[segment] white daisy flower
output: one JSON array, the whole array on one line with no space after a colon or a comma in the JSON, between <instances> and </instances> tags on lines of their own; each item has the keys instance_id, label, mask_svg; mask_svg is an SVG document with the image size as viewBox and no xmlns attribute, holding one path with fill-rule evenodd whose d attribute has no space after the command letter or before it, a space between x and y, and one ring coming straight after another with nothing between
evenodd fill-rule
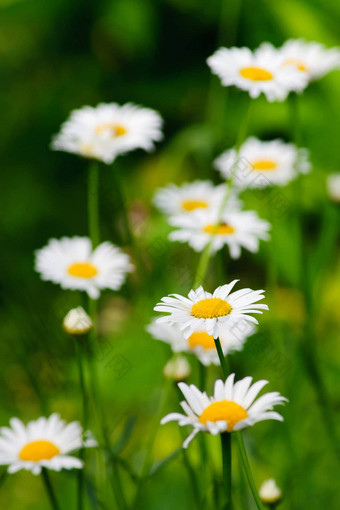
<instances>
[{"instance_id":1,"label":"white daisy flower","mask_svg":"<svg viewBox=\"0 0 340 510\"><path fill-rule=\"evenodd\" d=\"M256 303L264 298L263 290L254 291L248 288L242 289L232 293L230 292L239 280L235 280L230 283L219 287L215 290L213 294L205 291L202 286L195 290L191 290L187 298L178 294L174 294L162 298L161 302L154 307L155 311L168 313L169 315L157 319L157 323L177 324L184 334L185 338L189 338L194 332L200 331L204 331L215 338L224 336L232 324L237 323L244 320L258 324L258 322L251 314L263 314L262 310L268 310L268 306L264 304L258 304Z\"/></svg>"},{"instance_id":2,"label":"white daisy flower","mask_svg":"<svg viewBox=\"0 0 340 510\"><path fill-rule=\"evenodd\" d=\"M281 59L281 63L282 67L292 66L296 68L301 74L306 76L310 80L314 80L322 77L331 71L340 68L340 49L335 47L336 48L327 49L324 45L317 42L309 42L302 39L291 39L286 41L282 47L278 49Z\"/></svg>"},{"instance_id":3,"label":"white daisy flower","mask_svg":"<svg viewBox=\"0 0 340 510\"><path fill-rule=\"evenodd\" d=\"M188 352L194 354L200 361L203 365L207 366L212 364L219 365L220 363L213 336L204 331L196 331L187 338L185 337L178 324L160 324L154 319L151 324L147 327L147 331L156 339L169 344L173 352ZM227 325L223 331L220 340L223 353L225 355L233 352L242 350L246 339L255 332L256 327L246 321L235 321Z\"/></svg>"},{"instance_id":4,"label":"white daisy flower","mask_svg":"<svg viewBox=\"0 0 340 510\"><path fill-rule=\"evenodd\" d=\"M285 100L290 91L298 92L304 89L307 84L307 77L293 66L282 66L282 61L281 56L277 50L270 45L264 45L253 52L247 48L221 48L208 58L207 62L213 73L217 75L221 79L222 85L227 86L233 85L243 90L247 90L252 98L256 98L263 92L269 102Z\"/></svg>"},{"instance_id":5,"label":"white daisy flower","mask_svg":"<svg viewBox=\"0 0 340 510\"><path fill-rule=\"evenodd\" d=\"M140 107L130 103L121 106L115 103L100 103L95 107L85 106L72 112L68 120L62 125L60 133L53 138L51 149L64 151L99 160L107 164L112 163L117 156L139 148L149 151L154 148L154 142L162 140L162 119L158 113L151 109Z\"/></svg>"},{"instance_id":6,"label":"white daisy flower","mask_svg":"<svg viewBox=\"0 0 340 510\"><path fill-rule=\"evenodd\" d=\"M81 290L86 291L92 299L98 299L101 290L106 288L114 290L118 290L124 282L127 273L133 269L128 255L109 242L103 242L96 249L92 250L90 238L75 236L71 238L64 237L59 240L51 238L45 247L36 251L35 270L40 274L42 279L59 284L64 289Z\"/></svg>"},{"instance_id":7,"label":"white daisy flower","mask_svg":"<svg viewBox=\"0 0 340 510\"><path fill-rule=\"evenodd\" d=\"M339 202L340 204L340 173L332 173L334 174L330 174L327 178L327 189L329 197L335 202Z\"/></svg>"},{"instance_id":8,"label":"white daisy flower","mask_svg":"<svg viewBox=\"0 0 340 510\"><path fill-rule=\"evenodd\" d=\"M259 393L269 381L261 380L251 385L253 377L246 377L238 382L234 383L235 374L231 374L225 381L217 380L215 384L213 397L208 397L206 393L201 391L194 385L189 386L183 382L178 384L186 400L180 403L185 414L177 413L170 413L161 420L162 425L171 421L177 421L180 426L189 425L193 427L193 431L185 441L182 446L186 448L193 438L201 431L214 435L241 430L261 421L270 419L283 421L283 417L278 413L272 410L274 405L282 404L288 400L277 392L266 393L255 401Z\"/></svg>"},{"instance_id":9,"label":"white daisy flower","mask_svg":"<svg viewBox=\"0 0 340 510\"><path fill-rule=\"evenodd\" d=\"M171 216L179 214L186 214L190 215L193 211L201 210L218 209L222 202L228 191L228 187L224 184L216 186L210 181L200 181L198 180L191 183L185 183L180 186L171 184L164 188L157 190L154 199L154 205L166 215ZM235 209L241 207L242 203L233 192L228 200L228 206Z\"/></svg>"},{"instance_id":10,"label":"white daisy flower","mask_svg":"<svg viewBox=\"0 0 340 510\"><path fill-rule=\"evenodd\" d=\"M252 211L239 211L230 209L225 211L220 217L218 210L202 211L198 211L194 214L190 215L179 215L170 219L170 224L180 229L174 231L169 234L169 240L174 241L187 242L195 251L201 252L210 241L212 254L221 249L225 245L229 246L230 255L234 260L240 257L242 247L254 253L258 251L259 247L259 240L269 240L268 230L271 228L269 223L259 218L256 212Z\"/></svg>"},{"instance_id":11,"label":"white daisy flower","mask_svg":"<svg viewBox=\"0 0 340 510\"><path fill-rule=\"evenodd\" d=\"M83 467L83 462L79 459L68 454L83 447L92 447L97 446L97 442L93 439L83 441L83 431L80 423L76 422L67 423L61 419L59 415L54 413L48 418L42 417L37 420L30 422L25 426L21 420L17 418L11 418L10 423L11 427L0 427L0 465L8 465L8 473L14 473L22 469L30 470L35 475L40 474L42 467L58 471L62 469L79 469Z\"/></svg>"},{"instance_id":12,"label":"white daisy flower","mask_svg":"<svg viewBox=\"0 0 340 510\"><path fill-rule=\"evenodd\" d=\"M279 139L271 141L261 141L254 137L249 137L240 148L238 155L236 149L228 150L216 159L214 163L216 168L218 169L223 177L228 178L233 174L233 180L236 187L241 190L247 188L262 188L275 185L284 186L299 175L299 173L308 173L310 169L310 164L308 160L309 153L307 149L303 148L297 148L294 144L286 143Z\"/></svg>"}]
</instances>

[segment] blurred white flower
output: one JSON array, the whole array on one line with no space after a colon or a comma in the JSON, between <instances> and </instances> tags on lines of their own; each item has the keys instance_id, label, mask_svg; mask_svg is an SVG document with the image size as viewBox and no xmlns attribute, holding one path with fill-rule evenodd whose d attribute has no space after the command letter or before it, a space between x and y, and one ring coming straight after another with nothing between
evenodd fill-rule
<instances>
[{"instance_id":1,"label":"blurred white flower","mask_svg":"<svg viewBox=\"0 0 340 510\"><path fill-rule=\"evenodd\" d=\"M203 251L206 245L211 242L211 249L212 253L218 251L225 245L229 246L230 256L235 259L240 257L242 247L254 253L258 251L259 247L259 240L269 240L268 230L271 228L269 223L260 219L255 211L249 211L225 210L221 217L218 210L201 211L197 211L191 215L179 215L170 219L170 224L179 229L169 233L169 239L173 241L187 242L194 250L199 252Z\"/></svg>"},{"instance_id":2,"label":"blurred white flower","mask_svg":"<svg viewBox=\"0 0 340 510\"><path fill-rule=\"evenodd\" d=\"M11 418L10 423L11 427L2 427L0 430L0 465L8 465L8 473L14 473L22 469L30 470L35 475L40 474L42 467L57 471L63 469L79 469L83 467L83 461L73 456L68 455L71 451L78 450L83 447L92 447L97 446L97 442L93 438L83 441L83 431L79 422L72 422L68 424L58 416L60 415L54 413L49 418L41 417L37 420L29 422L26 426L17 418Z\"/></svg>"},{"instance_id":3,"label":"blurred white flower","mask_svg":"<svg viewBox=\"0 0 340 510\"><path fill-rule=\"evenodd\" d=\"M191 183L185 183L180 186L170 184L164 188L158 189L155 194L154 199L154 203L158 209L168 216L172 216L180 214L185 214L190 215L193 211L201 210L218 209L229 189L226 184L216 186L210 181L200 181L198 180ZM241 207L242 203L232 192L228 200L228 207L235 209Z\"/></svg>"},{"instance_id":4,"label":"blurred white flower","mask_svg":"<svg viewBox=\"0 0 340 510\"><path fill-rule=\"evenodd\" d=\"M70 310L65 317L63 321L63 327L66 332L72 335L83 335L89 332L92 327L93 327L93 323L91 319L84 309L80 305L78 307Z\"/></svg>"},{"instance_id":5,"label":"blurred white flower","mask_svg":"<svg viewBox=\"0 0 340 510\"><path fill-rule=\"evenodd\" d=\"M86 237L79 237L75 236L71 238L64 237L59 240L55 239L50 239L47 245L35 253L36 257L35 268L43 280L51 281L61 285L62 289L85 290L92 299L98 299L101 290L106 288L114 290L118 290L122 285L128 272L132 271L133 267L130 262L129 256L109 242L103 242L93 250L90 239Z\"/></svg>"},{"instance_id":6,"label":"blurred white flower","mask_svg":"<svg viewBox=\"0 0 340 510\"><path fill-rule=\"evenodd\" d=\"M307 173L310 169L310 164L308 160L309 153L305 148L297 148L294 144L286 143L279 139L270 141L261 141L254 137L250 137L244 143L237 154L236 149L231 149L226 151L214 161L215 166L220 172L223 177L228 178L233 174L233 181L235 186L241 190L248 188L262 188L275 185L284 186L299 175L299 173Z\"/></svg>"},{"instance_id":7,"label":"blurred white flower","mask_svg":"<svg viewBox=\"0 0 340 510\"><path fill-rule=\"evenodd\" d=\"M263 503L267 504L271 504L278 503L282 498L282 493L280 489L278 488L274 479L269 479L264 482L263 483L259 491L259 496Z\"/></svg>"},{"instance_id":8,"label":"blurred white flower","mask_svg":"<svg viewBox=\"0 0 340 510\"><path fill-rule=\"evenodd\" d=\"M211 398L206 393L201 391L194 385L189 386L183 382L178 384L186 400L180 403L185 414L177 413L171 413L164 417L160 423L164 424L176 420L180 426L189 425L193 427L193 431L182 445L185 449L193 438L201 431L214 435L241 430L261 421L270 419L279 421L283 421L283 417L278 413L272 410L275 405L283 404L287 399L276 392L267 393L255 400L261 390L269 381L261 380L252 385L252 377L246 377L238 382L234 383L235 374L231 374L225 381L219 380L215 381L214 394Z\"/></svg>"},{"instance_id":9,"label":"blurred white flower","mask_svg":"<svg viewBox=\"0 0 340 510\"><path fill-rule=\"evenodd\" d=\"M336 202L340 202L340 173L332 173L334 174L330 174L327 178L327 188L329 196L332 200Z\"/></svg>"},{"instance_id":10,"label":"blurred white flower","mask_svg":"<svg viewBox=\"0 0 340 510\"><path fill-rule=\"evenodd\" d=\"M85 157L100 160L107 164L112 163L117 156L139 148L149 151L154 148L154 142L162 140L162 119L158 113L151 109L140 107L130 103L121 106L115 103L100 103L95 107L85 106L72 112L68 120L62 125L60 133L55 136L52 141L52 149L78 154Z\"/></svg>"},{"instance_id":11,"label":"blurred white flower","mask_svg":"<svg viewBox=\"0 0 340 510\"><path fill-rule=\"evenodd\" d=\"M163 371L165 378L173 380L177 382L183 381L189 377L191 373L191 369L190 365L185 356L177 355L168 361L164 367Z\"/></svg>"},{"instance_id":12,"label":"blurred white flower","mask_svg":"<svg viewBox=\"0 0 340 510\"><path fill-rule=\"evenodd\" d=\"M178 324L159 324L155 318L147 328L148 332L156 339L169 344L174 353L181 352L188 352L194 354L200 361L203 365L207 366L212 364L219 365L220 363L213 336L204 331L197 331L193 333L186 339ZM222 332L220 338L221 346L224 356L233 352L242 350L245 342L249 336L256 332L256 327L246 321L232 321Z\"/></svg>"},{"instance_id":13,"label":"blurred white flower","mask_svg":"<svg viewBox=\"0 0 340 510\"><path fill-rule=\"evenodd\" d=\"M213 73L219 76L223 85L228 86L233 85L243 90L247 90L252 98L256 98L263 92L269 102L285 100L290 91L298 92L303 90L307 84L307 78L304 73L299 72L294 66L282 66L282 59L280 53L269 44L265 44L253 52L248 47L239 48L235 47L218 49L207 61Z\"/></svg>"},{"instance_id":14,"label":"blurred white flower","mask_svg":"<svg viewBox=\"0 0 340 510\"><path fill-rule=\"evenodd\" d=\"M291 39L286 41L282 47L278 49L281 59L283 67L293 66L302 74L307 76L308 80L314 80L322 77L333 70L340 68L340 49L336 47L328 49L323 44L316 42L309 42L303 39Z\"/></svg>"}]
</instances>

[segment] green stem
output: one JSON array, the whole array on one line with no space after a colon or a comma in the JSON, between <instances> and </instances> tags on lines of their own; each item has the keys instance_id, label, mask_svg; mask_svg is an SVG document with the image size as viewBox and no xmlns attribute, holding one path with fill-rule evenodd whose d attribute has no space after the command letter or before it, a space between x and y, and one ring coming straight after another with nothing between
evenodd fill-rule
<instances>
[{"instance_id":1,"label":"green stem","mask_svg":"<svg viewBox=\"0 0 340 510\"><path fill-rule=\"evenodd\" d=\"M164 413L164 409L167 402L172 385L172 381L167 381L166 385L164 389L158 411L155 418L154 427L150 436L147 444L146 451L143 463L140 476L139 478L132 508L137 510L140 506L140 499L142 490L145 483L149 476L151 464L151 459L154 445L157 435L160 424L161 419Z\"/></svg>"},{"instance_id":2,"label":"green stem","mask_svg":"<svg viewBox=\"0 0 340 510\"><path fill-rule=\"evenodd\" d=\"M46 468L42 468L42 473L41 471L43 481L50 501L51 507L54 510L59 510L59 506L57 502L51 482L49 476L48 472Z\"/></svg>"},{"instance_id":3,"label":"green stem","mask_svg":"<svg viewBox=\"0 0 340 510\"><path fill-rule=\"evenodd\" d=\"M217 219L216 225L208 243L205 247L200 257L194 281L193 289L195 289L204 283L207 270L211 255L213 241L219 227L223 213L225 209L233 188L235 174L238 163L238 154L241 146L245 139L250 119L252 100L250 100L248 104L240 126L236 142L236 159L232 169L229 182L227 180L225 194L219 209Z\"/></svg>"},{"instance_id":4,"label":"green stem","mask_svg":"<svg viewBox=\"0 0 340 510\"><path fill-rule=\"evenodd\" d=\"M225 510L231 510L232 506L232 480L231 476L232 472L231 455L231 433L225 432L221 434L222 463L223 469L223 484L224 492L226 497L225 502L226 503Z\"/></svg>"},{"instance_id":5,"label":"green stem","mask_svg":"<svg viewBox=\"0 0 340 510\"><path fill-rule=\"evenodd\" d=\"M235 432L236 437L239 451L242 462L250 488L258 510L264 510L254 481L249 463L241 432L237 431L239 432Z\"/></svg>"},{"instance_id":6,"label":"green stem","mask_svg":"<svg viewBox=\"0 0 340 510\"><path fill-rule=\"evenodd\" d=\"M99 189L99 164L96 162L92 162L89 168L88 173L88 220L89 236L91 240L93 249L97 247L99 243L99 206L98 201Z\"/></svg>"},{"instance_id":7,"label":"green stem","mask_svg":"<svg viewBox=\"0 0 340 510\"><path fill-rule=\"evenodd\" d=\"M125 239L124 241L133 246L135 245L135 241L131 226L127 208L126 203L125 195L119 172L119 168L113 168L112 173L116 190L117 203L119 208L118 212L120 213L123 222Z\"/></svg>"},{"instance_id":8,"label":"green stem","mask_svg":"<svg viewBox=\"0 0 340 510\"><path fill-rule=\"evenodd\" d=\"M183 460L184 466L185 466L189 476L192 487L193 496L196 502L195 507L198 509L203 510L203 502L201 501L200 492L200 486L197 479L196 473L194 469L191 464L190 460L188 456L188 452L184 449L182 451L183 456Z\"/></svg>"},{"instance_id":9,"label":"green stem","mask_svg":"<svg viewBox=\"0 0 340 510\"><path fill-rule=\"evenodd\" d=\"M111 479L112 487L116 503L118 509L127 510L128 507L126 502L124 493L123 493L121 480L118 463L113 458L112 463L112 474Z\"/></svg>"},{"instance_id":10,"label":"green stem","mask_svg":"<svg viewBox=\"0 0 340 510\"><path fill-rule=\"evenodd\" d=\"M228 369L225 357L223 353L221 345L220 340L219 338L214 339L214 340L221 366L224 378L227 378L228 376Z\"/></svg>"},{"instance_id":11,"label":"green stem","mask_svg":"<svg viewBox=\"0 0 340 510\"><path fill-rule=\"evenodd\" d=\"M87 400L86 387L85 383L83 359L82 339L75 339L76 347L77 361L79 374L79 378L81 393L83 413L83 428L86 432L87 428L88 419ZM82 510L83 508L84 479L83 469L78 470L77 502L77 506L78 510ZM81 461L85 462L85 450L83 447L80 452Z\"/></svg>"},{"instance_id":12,"label":"green stem","mask_svg":"<svg viewBox=\"0 0 340 510\"><path fill-rule=\"evenodd\" d=\"M83 427L86 431L87 427L88 419L87 400L87 396L85 380L83 358L82 339L77 339L76 337L75 341L76 345L77 365L78 363L79 380L82 400L83 422Z\"/></svg>"},{"instance_id":13,"label":"green stem","mask_svg":"<svg viewBox=\"0 0 340 510\"><path fill-rule=\"evenodd\" d=\"M89 298L88 305L88 311L93 323L93 327L89 333L88 338L88 364L90 375L90 380L91 396L95 422L98 436L103 435L103 431L105 427L104 415L98 393L98 382L96 360L94 355L98 346L98 332L97 309L97 301L93 299ZM88 230L93 250L97 247L100 241L99 212L99 166L98 162L92 162L89 168L88 175ZM96 479L99 491L103 488L103 481L105 477L105 466L102 453L98 448L96 455L97 459L96 468Z\"/></svg>"}]
</instances>

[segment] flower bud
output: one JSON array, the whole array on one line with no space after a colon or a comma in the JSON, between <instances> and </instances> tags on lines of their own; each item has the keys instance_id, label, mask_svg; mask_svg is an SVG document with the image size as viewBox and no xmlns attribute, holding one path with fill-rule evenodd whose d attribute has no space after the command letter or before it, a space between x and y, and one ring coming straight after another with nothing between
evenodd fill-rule
<instances>
[{"instance_id":1,"label":"flower bud","mask_svg":"<svg viewBox=\"0 0 340 510\"><path fill-rule=\"evenodd\" d=\"M189 363L185 357L178 354L177 356L169 360L166 364L163 370L164 375L167 379L171 379L177 382L182 381L186 379L190 376L191 372L191 368Z\"/></svg>"},{"instance_id":2,"label":"flower bud","mask_svg":"<svg viewBox=\"0 0 340 510\"><path fill-rule=\"evenodd\" d=\"M328 176L327 181L327 188L328 194L332 201L340 203L340 173L333 173Z\"/></svg>"},{"instance_id":3,"label":"flower bud","mask_svg":"<svg viewBox=\"0 0 340 510\"><path fill-rule=\"evenodd\" d=\"M274 479L269 479L264 482L263 483L259 491L259 495L262 502L268 505L274 505L278 503L282 498L282 493L280 489L278 488Z\"/></svg>"},{"instance_id":4,"label":"flower bud","mask_svg":"<svg viewBox=\"0 0 340 510\"><path fill-rule=\"evenodd\" d=\"M63 321L63 327L65 331L71 335L83 335L89 332L89 331L93 326L92 320L89 316L81 306L70 310L65 317Z\"/></svg>"}]
</instances>

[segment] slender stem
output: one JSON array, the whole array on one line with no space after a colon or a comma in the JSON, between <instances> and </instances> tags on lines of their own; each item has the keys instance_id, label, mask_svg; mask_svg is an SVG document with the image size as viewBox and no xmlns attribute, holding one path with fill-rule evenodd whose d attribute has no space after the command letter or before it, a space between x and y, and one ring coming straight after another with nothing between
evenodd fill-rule
<instances>
[{"instance_id":1,"label":"slender stem","mask_svg":"<svg viewBox=\"0 0 340 510\"><path fill-rule=\"evenodd\" d=\"M235 432L237 440L238 447L240 455L247 478L254 499L257 506L258 510L264 510L254 481L249 463L241 432Z\"/></svg>"},{"instance_id":2,"label":"slender stem","mask_svg":"<svg viewBox=\"0 0 340 510\"><path fill-rule=\"evenodd\" d=\"M221 434L222 463L223 469L223 491L226 495L225 504L226 504L225 509L227 510L231 510L232 506L231 476L231 472L232 468L231 463L231 434L227 432ZM224 378L228 378L228 370L225 357L224 356L219 337L214 340L220 362Z\"/></svg>"},{"instance_id":3,"label":"slender stem","mask_svg":"<svg viewBox=\"0 0 340 510\"><path fill-rule=\"evenodd\" d=\"M187 470L190 480L192 486L193 496L195 500L197 509L203 510L203 503L200 496L200 486L197 479L196 473L194 469L191 464L188 454L188 452L184 449L182 450L183 458L183 462Z\"/></svg>"},{"instance_id":4,"label":"slender stem","mask_svg":"<svg viewBox=\"0 0 340 510\"><path fill-rule=\"evenodd\" d=\"M231 476L232 472L231 453L231 433L225 432L221 434L222 463L223 469L223 484L224 492L226 497L225 502L226 504L225 509L227 510L231 510L232 506L232 480Z\"/></svg>"},{"instance_id":5,"label":"slender stem","mask_svg":"<svg viewBox=\"0 0 340 510\"><path fill-rule=\"evenodd\" d=\"M114 495L116 503L118 509L127 510L128 506L122 489L122 485L120 476L119 467L116 461L113 458L112 463L112 471L111 482Z\"/></svg>"},{"instance_id":6,"label":"slender stem","mask_svg":"<svg viewBox=\"0 0 340 510\"><path fill-rule=\"evenodd\" d=\"M81 393L83 413L83 427L86 432L87 429L88 418L87 401L87 397L85 381L84 372L83 360L82 339L75 338L77 359L78 366L80 387ZM83 469L79 469L77 476L78 481L77 494L77 506L78 510L82 510L83 508L84 479ZM85 450L83 447L80 452L80 456L83 463L85 460Z\"/></svg>"},{"instance_id":7,"label":"slender stem","mask_svg":"<svg viewBox=\"0 0 340 510\"><path fill-rule=\"evenodd\" d=\"M51 507L54 510L59 510L59 506L57 502L51 482L49 476L48 472L46 468L42 468L42 473L41 471L43 481L50 501Z\"/></svg>"},{"instance_id":8,"label":"slender stem","mask_svg":"<svg viewBox=\"0 0 340 510\"><path fill-rule=\"evenodd\" d=\"M88 216L89 236L91 240L93 249L98 246L99 242L99 206L98 201L99 189L99 164L96 162L92 162L90 166L88 172Z\"/></svg>"},{"instance_id":9,"label":"slender stem","mask_svg":"<svg viewBox=\"0 0 340 510\"><path fill-rule=\"evenodd\" d=\"M155 418L154 427L148 441L145 455L141 470L141 473L139 478L132 508L136 509L140 507L140 498L143 487L145 482L149 476L152 454L154 445L160 425L161 419L164 413L164 409L167 402L172 385L172 381L167 381L165 386L159 407L158 411Z\"/></svg>"},{"instance_id":10,"label":"slender stem","mask_svg":"<svg viewBox=\"0 0 340 510\"><path fill-rule=\"evenodd\" d=\"M114 180L116 192L118 211L121 215L124 227L124 231L125 241L132 246L134 247L135 241L131 226L126 203L125 195L119 172L119 168L113 168L112 173Z\"/></svg>"},{"instance_id":11,"label":"slender stem","mask_svg":"<svg viewBox=\"0 0 340 510\"><path fill-rule=\"evenodd\" d=\"M105 426L104 416L101 404L101 400L98 395L98 381L95 354L98 344L97 301L89 298L88 305L88 311L93 323L93 327L87 336L88 344L88 365L90 376L91 397L98 437L103 434L103 430ZM92 245L92 249L96 248L100 241L99 210L99 166L98 162L92 162L89 168L88 175L88 230ZM104 463L102 452L98 449L96 453L97 462L96 463L96 480L99 491L103 489L103 481L105 477L105 471L106 467Z\"/></svg>"},{"instance_id":12,"label":"slender stem","mask_svg":"<svg viewBox=\"0 0 340 510\"><path fill-rule=\"evenodd\" d=\"M88 418L87 399L87 395L84 371L83 354L82 344L81 343L82 339L77 339L76 337L75 341L76 347L77 362L78 366L79 378L80 387L82 400L83 422L83 427L86 431L87 428Z\"/></svg>"},{"instance_id":13,"label":"slender stem","mask_svg":"<svg viewBox=\"0 0 340 510\"><path fill-rule=\"evenodd\" d=\"M224 378L227 378L228 376L228 369L225 357L223 353L219 337L214 340L215 342L215 344L220 362L223 373Z\"/></svg>"},{"instance_id":14,"label":"slender stem","mask_svg":"<svg viewBox=\"0 0 340 510\"><path fill-rule=\"evenodd\" d=\"M238 156L240 148L245 139L250 118L252 101L250 100L247 106L246 111L240 126L236 142L236 155L235 162L231 170L229 182L227 180L225 194L218 211L217 222L209 240L202 253L198 264L193 287L195 289L204 282L210 258L212 254L212 247L215 236L221 223L221 219L231 194L233 188L235 173L239 162L238 160Z\"/></svg>"}]
</instances>

